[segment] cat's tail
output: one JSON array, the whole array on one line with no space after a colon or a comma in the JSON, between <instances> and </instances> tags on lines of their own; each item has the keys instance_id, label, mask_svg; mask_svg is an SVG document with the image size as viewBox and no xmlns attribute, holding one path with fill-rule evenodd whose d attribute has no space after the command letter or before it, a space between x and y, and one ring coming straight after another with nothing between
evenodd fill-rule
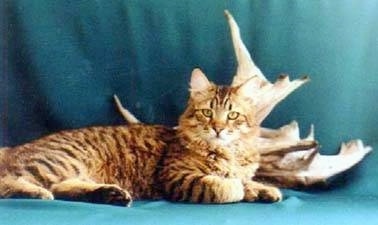
<instances>
[{"instance_id":1,"label":"cat's tail","mask_svg":"<svg viewBox=\"0 0 378 225\"><path fill-rule=\"evenodd\" d=\"M117 95L113 95L114 100L116 104L118 110L126 121L127 122L131 124L136 124L141 122L128 110L124 107L122 105Z\"/></svg>"}]
</instances>

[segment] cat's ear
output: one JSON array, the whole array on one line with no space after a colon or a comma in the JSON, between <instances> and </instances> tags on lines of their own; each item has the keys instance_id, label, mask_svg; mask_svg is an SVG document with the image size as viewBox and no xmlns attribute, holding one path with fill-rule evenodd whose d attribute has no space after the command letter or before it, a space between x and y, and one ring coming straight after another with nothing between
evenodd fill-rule
<instances>
[{"instance_id":1,"label":"cat's ear","mask_svg":"<svg viewBox=\"0 0 378 225\"><path fill-rule=\"evenodd\" d=\"M192 72L190 84L190 91L192 95L196 93L200 93L205 91L211 88L211 83L207 78L203 72L198 68L195 68Z\"/></svg>"}]
</instances>

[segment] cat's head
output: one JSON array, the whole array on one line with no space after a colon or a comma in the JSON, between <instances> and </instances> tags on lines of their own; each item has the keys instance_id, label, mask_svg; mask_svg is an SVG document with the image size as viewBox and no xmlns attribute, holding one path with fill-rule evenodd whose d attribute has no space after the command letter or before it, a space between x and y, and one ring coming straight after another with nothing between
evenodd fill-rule
<instances>
[{"instance_id":1,"label":"cat's head","mask_svg":"<svg viewBox=\"0 0 378 225\"><path fill-rule=\"evenodd\" d=\"M250 90L253 90L253 83L248 81L236 87L223 86L219 86L209 81L200 69L194 69L192 73L190 84L190 98L186 109L184 113L180 118L179 123L179 129L181 133L193 140L205 141L212 144L221 145L227 145L234 142L251 136L256 133L257 127L254 118L255 114L253 102L248 96L251 96Z\"/></svg>"}]
</instances>

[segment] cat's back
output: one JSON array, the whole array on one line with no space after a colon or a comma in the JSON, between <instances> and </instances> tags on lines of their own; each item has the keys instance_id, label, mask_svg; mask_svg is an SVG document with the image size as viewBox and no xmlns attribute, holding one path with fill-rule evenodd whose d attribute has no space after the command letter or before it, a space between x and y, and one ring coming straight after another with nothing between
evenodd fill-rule
<instances>
[{"instance_id":1,"label":"cat's back","mask_svg":"<svg viewBox=\"0 0 378 225\"><path fill-rule=\"evenodd\" d=\"M158 159L164 150L168 142L174 135L174 130L168 127L156 125L135 124L126 126L101 126L62 131L52 134L18 146L5 148L1 150L0 157L0 164L7 167L21 164L26 165L32 162L40 162L48 160L57 163L61 161L68 162L79 161L89 167L94 166L101 166L109 163L109 162L122 164L125 156L131 157L133 162L140 158L150 157Z\"/></svg>"},{"instance_id":2,"label":"cat's back","mask_svg":"<svg viewBox=\"0 0 378 225\"><path fill-rule=\"evenodd\" d=\"M84 128L60 131L37 139L27 143L12 147L7 147L1 148L0 156L4 157L7 155L17 155L19 159L30 154L42 154L59 150L70 156L74 156L75 153L88 154L92 151L121 150L128 149L154 153L154 151L159 151L174 135L175 131L171 128L165 126L157 125L133 124L132 125L122 126L96 126Z\"/></svg>"}]
</instances>

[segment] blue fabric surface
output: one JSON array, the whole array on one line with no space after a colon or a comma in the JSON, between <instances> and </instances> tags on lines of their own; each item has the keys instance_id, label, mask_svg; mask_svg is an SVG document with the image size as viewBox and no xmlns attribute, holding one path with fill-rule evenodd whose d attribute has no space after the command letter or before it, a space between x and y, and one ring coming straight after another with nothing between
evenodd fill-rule
<instances>
[{"instance_id":1,"label":"blue fabric surface","mask_svg":"<svg viewBox=\"0 0 378 225\"><path fill-rule=\"evenodd\" d=\"M189 74L194 67L201 67L211 80L221 84L230 83L236 67L228 28L222 10L229 9L239 24L243 38L255 61L270 80L274 80L280 73L289 73L293 79L308 73L312 81L291 95L273 111L263 125L270 127L278 127L295 119L300 123L303 132L314 123L322 153L333 154L342 141L358 138L378 149L378 13L378 1L272 1L192 0L188 1L154 0L56 0L5 0L0 3L0 146L13 146L59 130L96 125L122 124L123 120L115 109L111 95L118 94L124 104L144 122L174 125L186 102ZM374 151L361 164L337 177L326 190L313 190L309 193L288 191L283 202L275 204L254 204L204 205L174 204L163 201L149 202L136 202L132 208L127 208L56 201L50 202L34 200L0 200L0 224L219 224L378 224L378 156Z\"/></svg>"},{"instance_id":2,"label":"blue fabric surface","mask_svg":"<svg viewBox=\"0 0 378 225\"><path fill-rule=\"evenodd\" d=\"M256 225L263 224L317 225L321 224L354 225L364 224L369 225L376 225L378 220L377 210L378 206L378 197L368 196L346 196L316 195L292 193L282 202L273 204L253 203L242 203L219 205L198 205L174 203L163 201L145 201L135 202L131 208L98 205L82 203L73 203L60 201L22 200L0 200L0 224L25 225L36 224L53 225L58 224L63 225L70 224L91 225L104 224L111 225L122 224L155 225L188 225L195 224L200 225L215 224L219 225L234 224L242 225L252 224Z\"/></svg>"}]
</instances>

